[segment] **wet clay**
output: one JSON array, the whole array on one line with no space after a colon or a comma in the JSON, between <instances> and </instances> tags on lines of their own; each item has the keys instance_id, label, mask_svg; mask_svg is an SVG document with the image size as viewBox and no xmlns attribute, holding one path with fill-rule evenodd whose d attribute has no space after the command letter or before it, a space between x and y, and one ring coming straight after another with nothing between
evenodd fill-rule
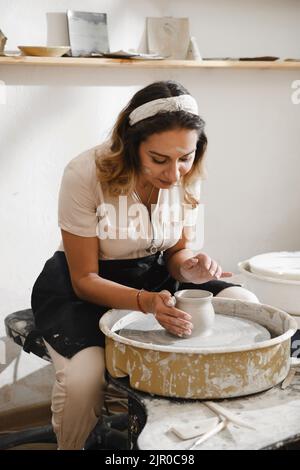
<instances>
[{"instance_id":1,"label":"wet clay","mask_svg":"<svg viewBox=\"0 0 300 470\"><path fill-rule=\"evenodd\" d=\"M156 320L153 315L147 315L138 320L134 320L124 328L118 331L118 334L123 337L144 343L160 345L177 346L175 347L185 349L199 347L204 348L245 345L262 342L271 338L270 332L263 326L250 320L237 317L231 317L227 315L216 314L215 321L209 336L195 336L179 338L166 331Z\"/></svg>"}]
</instances>

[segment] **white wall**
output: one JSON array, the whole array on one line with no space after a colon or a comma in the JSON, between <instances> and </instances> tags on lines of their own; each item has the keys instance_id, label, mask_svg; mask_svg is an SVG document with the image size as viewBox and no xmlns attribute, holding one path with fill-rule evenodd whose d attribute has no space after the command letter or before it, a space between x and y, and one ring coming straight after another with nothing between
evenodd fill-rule
<instances>
[{"instance_id":1,"label":"white wall","mask_svg":"<svg viewBox=\"0 0 300 470\"><path fill-rule=\"evenodd\" d=\"M209 179L204 183L203 200L205 207L205 251L220 261L226 270L236 271L237 261L264 251L299 249L299 189L298 176L300 169L300 107L291 103L291 82L300 78L300 71L171 69L167 70L149 69L145 70L22 66L16 67L0 66L0 79L6 83L7 105L0 105L0 237L1 255L0 272L1 318L15 310L29 307L31 288L46 259L50 257L59 244L60 235L56 220L57 198L60 180L64 166L74 156L104 139L118 112L137 89L155 80L172 78L181 81L197 99L203 116L206 121L209 141L208 161ZM64 11L68 8L107 12L111 49L145 47L145 16L190 16L191 34L197 38L202 55L206 57L272 55L283 57L300 57L300 3L296 0L242 0L181 1L145 0L78 1L72 0L0 0L0 27L8 37L7 49L14 49L21 44L47 44L46 12ZM13 362L20 352L19 347L8 349L9 363L0 376L0 410L50 396L50 384L45 388L45 373L40 369L46 362L22 352L20 363ZM9 388L9 383L21 379L22 385ZM5 335L1 320L0 337Z\"/></svg>"}]
</instances>

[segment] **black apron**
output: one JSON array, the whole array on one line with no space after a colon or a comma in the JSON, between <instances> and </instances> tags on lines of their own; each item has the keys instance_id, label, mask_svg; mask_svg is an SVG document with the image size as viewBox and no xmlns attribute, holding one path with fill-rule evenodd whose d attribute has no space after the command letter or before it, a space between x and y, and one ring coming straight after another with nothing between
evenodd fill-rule
<instances>
[{"instance_id":1,"label":"black apron","mask_svg":"<svg viewBox=\"0 0 300 470\"><path fill-rule=\"evenodd\" d=\"M42 337L62 356L70 358L82 349L92 346L105 347L105 337L99 328L99 321L102 315L112 307L106 306L100 306L78 298L73 289L65 253L57 250L45 264L33 287L31 298L31 306L35 320L36 328L29 333L23 347L25 351L30 352L31 348L37 337ZM166 289L173 295L175 291L182 289L200 289L207 290L216 295L222 290L235 284L217 280L201 284L181 283L172 278L167 270L162 251L155 254L140 258L117 260L99 260L99 275L104 278L129 287L156 292Z\"/></svg>"}]
</instances>

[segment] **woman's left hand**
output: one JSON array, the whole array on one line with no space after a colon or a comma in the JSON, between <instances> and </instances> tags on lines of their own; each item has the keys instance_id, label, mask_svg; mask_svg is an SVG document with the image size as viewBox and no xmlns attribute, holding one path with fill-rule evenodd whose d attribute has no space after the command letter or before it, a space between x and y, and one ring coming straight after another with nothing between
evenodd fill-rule
<instances>
[{"instance_id":1,"label":"woman's left hand","mask_svg":"<svg viewBox=\"0 0 300 470\"><path fill-rule=\"evenodd\" d=\"M200 253L184 261L180 267L180 274L184 277L185 281L183 282L189 282L197 284L204 283L214 279L217 279L226 277L230 277L234 274L231 272L223 272L221 266L214 260L210 258L206 253Z\"/></svg>"}]
</instances>

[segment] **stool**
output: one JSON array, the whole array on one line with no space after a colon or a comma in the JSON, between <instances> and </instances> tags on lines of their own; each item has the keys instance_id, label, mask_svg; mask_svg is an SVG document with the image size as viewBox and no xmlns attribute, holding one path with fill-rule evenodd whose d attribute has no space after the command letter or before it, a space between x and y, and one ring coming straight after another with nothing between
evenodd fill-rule
<instances>
[{"instance_id":1,"label":"stool","mask_svg":"<svg viewBox=\"0 0 300 470\"><path fill-rule=\"evenodd\" d=\"M85 445L85 450L110 449L128 449L128 439L124 436L124 432L128 429L128 413L118 413L111 416L103 416L89 436ZM37 442L42 443L56 443L56 437L51 425L46 425L0 435L0 449L7 449L19 445ZM23 348L27 337L35 327L35 323L33 313L31 309L25 309L9 314L5 319L5 327L7 336L11 338L14 342ZM50 356L42 338L36 336L31 344L31 352L49 362L52 362Z\"/></svg>"},{"instance_id":2,"label":"stool","mask_svg":"<svg viewBox=\"0 0 300 470\"><path fill-rule=\"evenodd\" d=\"M9 314L5 319L5 327L7 336L13 339L14 342L23 348L27 337L35 327L35 323L33 313L31 309L27 309L19 311ZM50 356L42 338L36 337L32 345L32 352L39 357L50 362L51 362Z\"/></svg>"}]
</instances>

